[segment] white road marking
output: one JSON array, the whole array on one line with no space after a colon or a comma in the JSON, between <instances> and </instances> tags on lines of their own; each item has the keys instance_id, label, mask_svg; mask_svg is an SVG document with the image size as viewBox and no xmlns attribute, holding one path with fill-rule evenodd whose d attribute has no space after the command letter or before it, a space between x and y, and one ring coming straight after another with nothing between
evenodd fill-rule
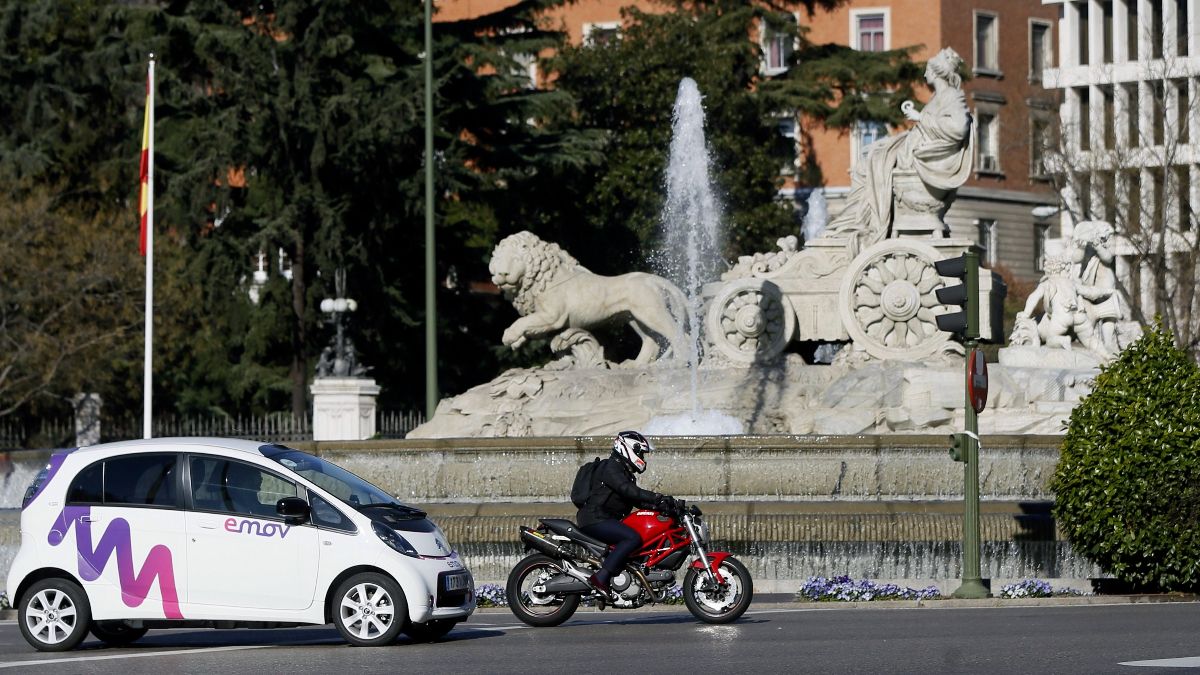
<instances>
[{"instance_id":1,"label":"white road marking","mask_svg":"<svg viewBox=\"0 0 1200 675\"><path fill-rule=\"evenodd\" d=\"M298 646L328 644L344 644L339 641L332 641L328 639L317 639L266 645L250 645L228 646L156 651L152 652L137 652L122 654L109 654L24 661L0 662L0 669L39 665L51 665L78 662L113 660L159 656L188 655L243 650Z\"/></svg>"},{"instance_id":2,"label":"white road marking","mask_svg":"<svg viewBox=\"0 0 1200 675\"><path fill-rule=\"evenodd\" d=\"M230 646L148 652L141 652L122 654L71 657L28 661L0 662L0 669L40 665L51 665L75 662L82 662L112 660L158 656L185 655L242 650L269 648L275 647L277 645L250 645L246 646Z\"/></svg>"},{"instance_id":3,"label":"white road marking","mask_svg":"<svg viewBox=\"0 0 1200 675\"><path fill-rule=\"evenodd\" d=\"M1200 656L1195 657L1189 657L1166 659L1136 661L1119 663L1119 665L1141 667L1189 668L1200 668Z\"/></svg>"}]
</instances>

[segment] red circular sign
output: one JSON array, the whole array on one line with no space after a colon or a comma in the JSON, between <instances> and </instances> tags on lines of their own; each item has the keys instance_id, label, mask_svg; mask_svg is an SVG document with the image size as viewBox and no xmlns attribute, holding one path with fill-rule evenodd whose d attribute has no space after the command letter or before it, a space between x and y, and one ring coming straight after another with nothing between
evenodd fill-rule
<instances>
[{"instance_id":1,"label":"red circular sign","mask_svg":"<svg viewBox=\"0 0 1200 675\"><path fill-rule=\"evenodd\" d=\"M971 404L976 413L981 413L986 405L988 389L988 375L985 357L982 351L974 348L968 357L967 390Z\"/></svg>"}]
</instances>

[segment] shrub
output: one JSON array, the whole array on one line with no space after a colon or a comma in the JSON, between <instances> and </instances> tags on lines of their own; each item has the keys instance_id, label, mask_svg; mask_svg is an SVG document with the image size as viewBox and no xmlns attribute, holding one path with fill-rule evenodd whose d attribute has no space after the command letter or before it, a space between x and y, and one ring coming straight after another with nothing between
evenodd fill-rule
<instances>
[{"instance_id":1,"label":"shrub","mask_svg":"<svg viewBox=\"0 0 1200 675\"><path fill-rule=\"evenodd\" d=\"M6 591L0 591L0 610L10 609L11 607Z\"/></svg>"},{"instance_id":2,"label":"shrub","mask_svg":"<svg viewBox=\"0 0 1200 675\"><path fill-rule=\"evenodd\" d=\"M1135 585L1163 590L1191 590L1200 588L1200 463L1200 372L1160 322L1100 371L1091 393L1072 412L1051 487L1056 496L1054 516L1073 547L1116 578Z\"/></svg>"}]
</instances>

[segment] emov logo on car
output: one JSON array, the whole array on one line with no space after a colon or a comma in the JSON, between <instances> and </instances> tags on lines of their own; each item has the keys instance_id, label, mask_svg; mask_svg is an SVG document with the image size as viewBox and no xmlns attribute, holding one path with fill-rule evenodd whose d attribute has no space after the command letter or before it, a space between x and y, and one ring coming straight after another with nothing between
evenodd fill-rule
<instances>
[{"instance_id":1,"label":"emov logo on car","mask_svg":"<svg viewBox=\"0 0 1200 675\"><path fill-rule=\"evenodd\" d=\"M46 539L51 546L59 546L73 525L76 530L76 544L79 575L86 581L93 581L99 578L114 554L117 560L118 578L123 602L130 607L140 606L147 596L154 579L158 578L164 614L167 619L182 619L173 572L172 552L163 544L152 546L140 570L135 573L129 523L124 518L113 518L93 549L89 506L80 507L66 506L58 516Z\"/></svg>"},{"instance_id":2,"label":"emov logo on car","mask_svg":"<svg viewBox=\"0 0 1200 675\"><path fill-rule=\"evenodd\" d=\"M274 537L277 533L281 540L286 537L291 527L269 522L263 523L255 520L231 518L225 520L224 529L229 532L234 532L242 534L251 534L263 537Z\"/></svg>"}]
</instances>

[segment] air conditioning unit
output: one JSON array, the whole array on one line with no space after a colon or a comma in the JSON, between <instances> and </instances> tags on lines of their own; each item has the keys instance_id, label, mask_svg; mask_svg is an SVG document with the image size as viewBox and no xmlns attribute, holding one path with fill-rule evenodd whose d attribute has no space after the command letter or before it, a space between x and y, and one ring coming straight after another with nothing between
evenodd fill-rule
<instances>
[{"instance_id":1,"label":"air conditioning unit","mask_svg":"<svg viewBox=\"0 0 1200 675\"><path fill-rule=\"evenodd\" d=\"M990 172L998 172L998 158L992 155L981 155L979 158L979 171Z\"/></svg>"}]
</instances>

